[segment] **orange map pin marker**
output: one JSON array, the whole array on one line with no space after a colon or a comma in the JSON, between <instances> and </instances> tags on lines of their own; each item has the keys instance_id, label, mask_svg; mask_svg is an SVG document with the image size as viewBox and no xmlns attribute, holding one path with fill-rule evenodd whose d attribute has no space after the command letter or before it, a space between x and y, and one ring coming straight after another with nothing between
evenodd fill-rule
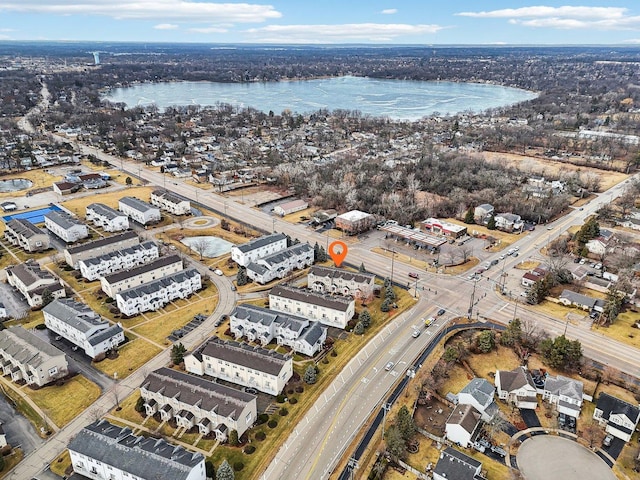
<instances>
[{"instance_id":1,"label":"orange map pin marker","mask_svg":"<svg viewBox=\"0 0 640 480\"><path fill-rule=\"evenodd\" d=\"M339 241L333 241L329 246L328 252L330 256L335 263L336 267L340 267L346 256L348 251L347 245L343 242L338 240ZM341 250L337 251L336 252L336 247Z\"/></svg>"}]
</instances>

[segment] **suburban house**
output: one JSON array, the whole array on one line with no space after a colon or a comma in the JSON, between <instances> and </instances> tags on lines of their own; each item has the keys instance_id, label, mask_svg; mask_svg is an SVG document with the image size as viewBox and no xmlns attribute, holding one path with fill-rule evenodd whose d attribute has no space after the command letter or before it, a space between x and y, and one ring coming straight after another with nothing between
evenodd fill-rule
<instances>
[{"instance_id":1,"label":"suburban house","mask_svg":"<svg viewBox=\"0 0 640 480\"><path fill-rule=\"evenodd\" d=\"M477 223L481 224L485 222L495 212L494 207L490 204L482 204L475 207L474 212L474 219Z\"/></svg>"},{"instance_id":2,"label":"suburban house","mask_svg":"<svg viewBox=\"0 0 640 480\"><path fill-rule=\"evenodd\" d=\"M321 210L316 212L312 214L312 222L316 224L321 225L334 219L337 217L337 211L334 209L328 209L326 210Z\"/></svg>"},{"instance_id":3,"label":"suburban house","mask_svg":"<svg viewBox=\"0 0 640 480\"><path fill-rule=\"evenodd\" d=\"M114 232L126 230L130 229L128 216L121 212L101 203L91 203L86 208L86 220L92 222L95 226L103 228L106 232Z\"/></svg>"},{"instance_id":4,"label":"suburban house","mask_svg":"<svg viewBox=\"0 0 640 480\"><path fill-rule=\"evenodd\" d=\"M83 350L87 356L93 359L99 357L125 341L124 332L121 324L111 324L87 306L70 298L56 299L43 308L45 324L49 330L66 339Z\"/></svg>"},{"instance_id":5,"label":"suburban house","mask_svg":"<svg viewBox=\"0 0 640 480\"><path fill-rule=\"evenodd\" d=\"M435 218L429 218L421 222L421 228L424 230L436 235L441 235L456 238L463 236L467 234L467 227Z\"/></svg>"},{"instance_id":6,"label":"suburban house","mask_svg":"<svg viewBox=\"0 0 640 480\"><path fill-rule=\"evenodd\" d=\"M179 427L189 430L195 426L203 436L214 432L218 441L226 441L230 431L235 429L239 437L254 424L257 418L256 396L206 379L164 367L152 372L143 380L140 390L147 415L159 414L162 421L174 419Z\"/></svg>"},{"instance_id":7,"label":"suburban house","mask_svg":"<svg viewBox=\"0 0 640 480\"><path fill-rule=\"evenodd\" d=\"M257 283L264 284L278 278L284 278L296 269L303 269L313 264L314 260L314 249L307 243L302 243L293 245L278 252L263 257L254 262L251 262L246 268L248 277Z\"/></svg>"},{"instance_id":8,"label":"suburban house","mask_svg":"<svg viewBox=\"0 0 640 480\"><path fill-rule=\"evenodd\" d=\"M586 295L577 293L570 290L564 289L559 298L560 303L566 306L575 306L588 311L594 310L602 313L605 305L603 300L594 298Z\"/></svg>"},{"instance_id":9,"label":"suburban house","mask_svg":"<svg viewBox=\"0 0 640 480\"><path fill-rule=\"evenodd\" d=\"M469 404L458 404L453 411L447 420L445 426L445 432L446 438L450 441L466 448L470 445L472 439L480 423L481 417L481 413L476 410L474 406Z\"/></svg>"},{"instance_id":10,"label":"suburban house","mask_svg":"<svg viewBox=\"0 0 640 480\"><path fill-rule=\"evenodd\" d=\"M152 241L147 241L140 244L87 259L79 261L79 268L81 273L84 278L90 281L96 280L104 276L123 270L127 270L152 261L159 258L159 250L157 245Z\"/></svg>"},{"instance_id":11,"label":"suburban house","mask_svg":"<svg viewBox=\"0 0 640 480\"><path fill-rule=\"evenodd\" d=\"M480 378L473 378L457 395L458 405L472 405L481 415L481 419L486 422L490 421L498 411L498 407L494 400L495 388L487 380Z\"/></svg>"},{"instance_id":12,"label":"suburban house","mask_svg":"<svg viewBox=\"0 0 640 480\"><path fill-rule=\"evenodd\" d=\"M601 425L606 426L606 432L626 442L630 440L640 420L640 407L629 403L605 393L600 393L593 416Z\"/></svg>"},{"instance_id":13,"label":"suburban house","mask_svg":"<svg viewBox=\"0 0 640 480\"><path fill-rule=\"evenodd\" d=\"M0 358L3 376L9 375L14 382L23 380L30 385L44 386L68 374L68 364L65 354L33 333L19 326L11 326L4 330L0 331Z\"/></svg>"},{"instance_id":14,"label":"suburban house","mask_svg":"<svg viewBox=\"0 0 640 480\"><path fill-rule=\"evenodd\" d=\"M144 226L156 223L161 220L161 216L159 208L141 200L135 197L131 197L127 196L119 199L119 210L133 220Z\"/></svg>"},{"instance_id":15,"label":"suburban house","mask_svg":"<svg viewBox=\"0 0 640 480\"><path fill-rule=\"evenodd\" d=\"M274 312L268 309L248 304L236 306L230 315L230 330L236 339L244 337L251 342L260 342L261 346L265 346L275 339L278 345L284 345L289 347L294 351L308 356L312 356L323 348L328 329L318 322L312 321L305 318L278 312Z\"/></svg>"},{"instance_id":16,"label":"suburban house","mask_svg":"<svg viewBox=\"0 0 640 480\"><path fill-rule=\"evenodd\" d=\"M46 250L50 248L50 239L47 233L36 226L27 220L23 219L13 219L6 223L6 228L4 234L4 238L13 245L20 247L27 252L33 253Z\"/></svg>"},{"instance_id":17,"label":"suburban house","mask_svg":"<svg viewBox=\"0 0 640 480\"><path fill-rule=\"evenodd\" d=\"M358 234L369 230L376 226L376 220L374 216L368 213L357 210L353 210L340 215L335 218L335 228L349 235Z\"/></svg>"},{"instance_id":18,"label":"suburban house","mask_svg":"<svg viewBox=\"0 0 640 480\"><path fill-rule=\"evenodd\" d=\"M71 215L65 212L53 210L44 215L45 227L52 233L67 243L72 243L85 238L89 236L87 226Z\"/></svg>"},{"instance_id":19,"label":"suburban house","mask_svg":"<svg viewBox=\"0 0 640 480\"><path fill-rule=\"evenodd\" d=\"M547 376L545 382L543 393L543 399L556 406L557 412L576 418L580 417L579 416L583 400L583 382L559 375L557 377Z\"/></svg>"},{"instance_id":20,"label":"suburban house","mask_svg":"<svg viewBox=\"0 0 640 480\"><path fill-rule=\"evenodd\" d=\"M118 308L123 315L132 316L147 311L153 311L158 309L175 299L188 297L195 292L202 288L201 277L200 273L195 269L190 269L177 272L158 279L146 284L121 291L115 295L116 301Z\"/></svg>"},{"instance_id":21,"label":"suburban house","mask_svg":"<svg viewBox=\"0 0 640 480\"><path fill-rule=\"evenodd\" d=\"M352 272L343 269L318 266L311 266L307 278L308 288L321 293L342 294L340 295L351 296L357 299L366 299L373 293L375 282L375 274Z\"/></svg>"},{"instance_id":22,"label":"suburban house","mask_svg":"<svg viewBox=\"0 0 640 480\"><path fill-rule=\"evenodd\" d=\"M184 357L185 371L202 376L206 375L274 395L280 394L293 374L293 361L291 356L281 354L275 351L232 341L226 341L217 337L213 337L208 339L191 353Z\"/></svg>"},{"instance_id":23,"label":"suburban house","mask_svg":"<svg viewBox=\"0 0 640 480\"><path fill-rule=\"evenodd\" d=\"M251 263L256 261L263 257L279 252L287 248L287 237L281 233L275 233L257 238L238 246L233 246L231 250L231 259L241 266L247 267Z\"/></svg>"},{"instance_id":24,"label":"suburban house","mask_svg":"<svg viewBox=\"0 0 640 480\"><path fill-rule=\"evenodd\" d=\"M526 288L529 288L534 285L537 281L541 279L542 277L532 272L525 272L522 277L521 280L521 285Z\"/></svg>"},{"instance_id":25,"label":"suburban house","mask_svg":"<svg viewBox=\"0 0 640 480\"><path fill-rule=\"evenodd\" d=\"M347 324L353 317L355 313L355 301L352 297L336 296L330 295L284 285L277 285L270 290L269 297L269 306L273 311L288 313L318 321L325 325L342 329L346 328Z\"/></svg>"},{"instance_id":26,"label":"suburban house","mask_svg":"<svg viewBox=\"0 0 640 480\"><path fill-rule=\"evenodd\" d=\"M125 290L143 285L168 276L183 270L183 263L181 258L177 255L170 255L157 258L149 263L146 263L129 270L124 270L101 277L101 288L110 298L115 298L116 294Z\"/></svg>"},{"instance_id":27,"label":"suburban house","mask_svg":"<svg viewBox=\"0 0 640 480\"><path fill-rule=\"evenodd\" d=\"M76 192L81 189L81 186L76 183L65 181L61 181L59 182L54 182L52 186L53 192L62 195L67 195Z\"/></svg>"},{"instance_id":28,"label":"suburban house","mask_svg":"<svg viewBox=\"0 0 640 480\"><path fill-rule=\"evenodd\" d=\"M500 213L495 215L495 224L497 229L509 232L517 231L521 231L524 227L524 223L519 215L511 213Z\"/></svg>"},{"instance_id":29,"label":"suburban house","mask_svg":"<svg viewBox=\"0 0 640 480\"><path fill-rule=\"evenodd\" d=\"M174 215L187 215L191 214L191 205L189 200L179 196L178 195L168 191L159 189L152 191L150 198L151 204Z\"/></svg>"},{"instance_id":30,"label":"suburban house","mask_svg":"<svg viewBox=\"0 0 640 480\"><path fill-rule=\"evenodd\" d=\"M7 279L9 284L17 289L26 300L31 308L37 308L43 305L43 297L48 291L54 299L67 296L64 287L59 279L51 273L42 269L38 263L32 258L23 263L16 265L11 265L6 268Z\"/></svg>"},{"instance_id":31,"label":"suburban house","mask_svg":"<svg viewBox=\"0 0 640 480\"><path fill-rule=\"evenodd\" d=\"M451 447L447 447L441 451L440 456L433 470L433 480L486 480L481 475L482 463Z\"/></svg>"},{"instance_id":32,"label":"suburban house","mask_svg":"<svg viewBox=\"0 0 640 480\"><path fill-rule=\"evenodd\" d=\"M300 211L308 208L308 202L300 199L288 201L274 207L273 212L278 215L282 217L286 215Z\"/></svg>"},{"instance_id":33,"label":"suburban house","mask_svg":"<svg viewBox=\"0 0 640 480\"><path fill-rule=\"evenodd\" d=\"M70 441L67 447L69 451L72 466L75 473L72 477L87 478L94 480L145 480L160 479L183 480L206 480L205 458L201 453L191 452L179 446L173 445L162 439L134 435L131 429L114 425L104 420L98 420L79 431Z\"/></svg>"},{"instance_id":34,"label":"suburban house","mask_svg":"<svg viewBox=\"0 0 640 480\"><path fill-rule=\"evenodd\" d=\"M523 409L534 409L538 407L537 398L537 390L530 372L524 367L521 366L511 371L496 370L495 381L498 397L510 404Z\"/></svg>"},{"instance_id":35,"label":"suburban house","mask_svg":"<svg viewBox=\"0 0 640 480\"><path fill-rule=\"evenodd\" d=\"M139 244L140 241L136 233L132 231L127 231L120 234L91 241L75 246L66 248L64 252L66 263L75 269L79 269L79 261L95 257Z\"/></svg>"}]
</instances>

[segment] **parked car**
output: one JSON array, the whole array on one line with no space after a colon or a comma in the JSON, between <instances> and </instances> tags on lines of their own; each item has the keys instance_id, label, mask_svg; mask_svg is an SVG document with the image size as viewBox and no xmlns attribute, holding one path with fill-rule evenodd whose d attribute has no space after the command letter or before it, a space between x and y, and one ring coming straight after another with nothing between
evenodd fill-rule
<instances>
[{"instance_id":1,"label":"parked car","mask_svg":"<svg viewBox=\"0 0 640 480\"><path fill-rule=\"evenodd\" d=\"M223 274L222 270L218 269L214 270L214 273L219 276L222 276Z\"/></svg>"},{"instance_id":2,"label":"parked car","mask_svg":"<svg viewBox=\"0 0 640 480\"><path fill-rule=\"evenodd\" d=\"M435 319L432 317L430 317L426 319L425 322L424 321L426 327L428 327L432 325Z\"/></svg>"},{"instance_id":3,"label":"parked car","mask_svg":"<svg viewBox=\"0 0 640 480\"><path fill-rule=\"evenodd\" d=\"M603 446L605 447L609 447L610 446L613 439L613 435L609 434L604 438L603 442Z\"/></svg>"},{"instance_id":4,"label":"parked car","mask_svg":"<svg viewBox=\"0 0 640 480\"><path fill-rule=\"evenodd\" d=\"M491 449L491 451L502 457L505 457L506 455L506 451L502 448L498 446L492 446Z\"/></svg>"},{"instance_id":5,"label":"parked car","mask_svg":"<svg viewBox=\"0 0 640 480\"><path fill-rule=\"evenodd\" d=\"M486 449L484 445L483 445L479 442L474 442L472 445L473 448L478 451L482 453L484 453Z\"/></svg>"}]
</instances>

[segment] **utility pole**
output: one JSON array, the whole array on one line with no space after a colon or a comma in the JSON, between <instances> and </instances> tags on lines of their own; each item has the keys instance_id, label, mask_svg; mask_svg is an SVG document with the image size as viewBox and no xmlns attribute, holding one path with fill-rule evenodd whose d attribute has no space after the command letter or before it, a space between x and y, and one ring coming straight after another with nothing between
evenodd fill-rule
<instances>
[{"instance_id":1,"label":"utility pole","mask_svg":"<svg viewBox=\"0 0 640 480\"><path fill-rule=\"evenodd\" d=\"M348 462L348 466L350 469L350 479L353 480L355 471L358 467L358 462L354 457L350 457Z\"/></svg>"},{"instance_id":2,"label":"utility pole","mask_svg":"<svg viewBox=\"0 0 640 480\"><path fill-rule=\"evenodd\" d=\"M477 278L473 280L473 289L471 294L469 307L468 312L468 319L471 320L472 318L472 312L474 303L476 287L477 283L478 283L478 279Z\"/></svg>"},{"instance_id":3,"label":"utility pole","mask_svg":"<svg viewBox=\"0 0 640 480\"><path fill-rule=\"evenodd\" d=\"M391 251L392 254L391 259L391 274L390 276L391 284L393 284L394 264L395 251L393 248Z\"/></svg>"}]
</instances>

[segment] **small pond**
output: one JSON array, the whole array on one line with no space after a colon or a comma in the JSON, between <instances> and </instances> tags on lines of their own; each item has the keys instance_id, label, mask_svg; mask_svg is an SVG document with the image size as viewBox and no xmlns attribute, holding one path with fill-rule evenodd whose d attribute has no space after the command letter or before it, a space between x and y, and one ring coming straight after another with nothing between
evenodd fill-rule
<instances>
[{"instance_id":1,"label":"small pond","mask_svg":"<svg viewBox=\"0 0 640 480\"><path fill-rule=\"evenodd\" d=\"M0 180L0 193L13 192L22 190L30 188L33 184L33 182L29 180L20 178Z\"/></svg>"},{"instance_id":2,"label":"small pond","mask_svg":"<svg viewBox=\"0 0 640 480\"><path fill-rule=\"evenodd\" d=\"M220 238L212 236L196 236L192 237L186 237L181 240L181 242L189 247L198 254L202 250L202 256L208 258L214 258L230 252L233 244Z\"/></svg>"}]
</instances>

